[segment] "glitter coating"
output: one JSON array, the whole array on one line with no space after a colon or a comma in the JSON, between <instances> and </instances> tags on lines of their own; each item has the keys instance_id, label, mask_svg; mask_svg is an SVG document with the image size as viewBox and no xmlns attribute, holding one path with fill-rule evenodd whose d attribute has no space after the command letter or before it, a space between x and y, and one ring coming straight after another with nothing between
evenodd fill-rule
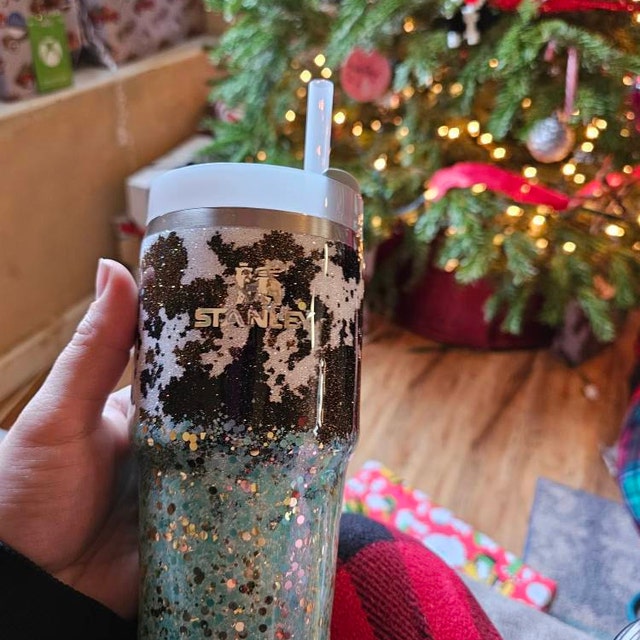
<instances>
[{"instance_id":1,"label":"glitter coating","mask_svg":"<svg viewBox=\"0 0 640 640\"><path fill-rule=\"evenodd\" d=\"M140 544L142 572L139 635L140 639L212 638L222 640L249 638L315 640L328 639L339 518L346 465L357 439L359 398L360 318L363 288L360 260L353 248L317 237L247 228L193 228L157 233L143 240L140 322L137 349L135 400L138 414L132 431L140 465Z\"/></svg>"}]
</instances>

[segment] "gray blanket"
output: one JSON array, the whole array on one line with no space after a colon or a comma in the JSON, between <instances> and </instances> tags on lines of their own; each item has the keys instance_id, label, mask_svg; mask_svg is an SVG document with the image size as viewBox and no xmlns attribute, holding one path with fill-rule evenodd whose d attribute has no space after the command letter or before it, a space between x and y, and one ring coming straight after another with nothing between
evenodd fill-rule
<instances>
[{"instance_id":1,"label":"gray blanket","mask_svg":"<svg viewBox=\"0 0 640 640\"><path fill-rule=\"evenodd\" d=\"M500 594L483 584L462 576L465 582L497 629L505 640L594 640L594 637L564 623L550 615L539 611L527 605L506 597Z\"/></svg>"}]
</instances>

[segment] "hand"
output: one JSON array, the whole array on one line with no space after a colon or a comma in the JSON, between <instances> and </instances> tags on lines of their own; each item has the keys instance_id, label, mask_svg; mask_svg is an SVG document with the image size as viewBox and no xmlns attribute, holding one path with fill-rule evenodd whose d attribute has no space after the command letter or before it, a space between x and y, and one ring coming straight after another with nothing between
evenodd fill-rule
<instances>
[{"instance_id":1,"label":"hand","mask_svg":"<svg viewBox=\"0 0 640 640\"><path fill-rule=\"evenodd\" d=\"M59 357L42 387L23 411L0 445L0 539L66 584L99 601L125 618L134 618L137 611L137 588L138 582L136 481L132 471L128 427L130 413L129 390L125 389L110 395L126 367L133 343L137 316L137 290L134 280L124 266L109 260L101 260L96 278L96 297L69 344Z\"/></svg>"}]
</instances>

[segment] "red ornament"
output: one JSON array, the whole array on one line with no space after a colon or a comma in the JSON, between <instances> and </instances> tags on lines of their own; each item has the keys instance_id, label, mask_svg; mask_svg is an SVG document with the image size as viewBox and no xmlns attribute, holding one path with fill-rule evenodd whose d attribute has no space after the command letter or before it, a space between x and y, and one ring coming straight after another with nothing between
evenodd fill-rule
<instances>
[{"instance_id":1,"label":"red ornament","mask_svg":"<svg viewBox=\"0 0 640 640\"><path fill-rule=\"evenodd\" d=\"M357 48L352 51L343 64L340 74L340 80L342 88L349 97L359 102L370 102L380 99L387 91L391 83L392 70L389 60L376 51L367 52Z\"/></svg>"}]
</instances>

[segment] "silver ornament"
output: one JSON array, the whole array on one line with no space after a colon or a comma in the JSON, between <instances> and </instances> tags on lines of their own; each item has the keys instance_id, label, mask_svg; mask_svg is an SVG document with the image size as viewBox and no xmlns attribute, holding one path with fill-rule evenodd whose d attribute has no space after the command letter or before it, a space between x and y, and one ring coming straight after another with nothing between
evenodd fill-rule
<instances>
[{"instance_id":1,"label":"silver ornament","mask_svg":"<svg viewBox=\"0 0 640 640\"><path fill-rule=\"evenodd\" d=\"M526 146L533 158L540 162L547 163L552 163L560 161L566 157L572 150L575 142L575 134L573 130L555 114L538 122L530 130L526 143Z\"/></svg>"}]
</instances>

